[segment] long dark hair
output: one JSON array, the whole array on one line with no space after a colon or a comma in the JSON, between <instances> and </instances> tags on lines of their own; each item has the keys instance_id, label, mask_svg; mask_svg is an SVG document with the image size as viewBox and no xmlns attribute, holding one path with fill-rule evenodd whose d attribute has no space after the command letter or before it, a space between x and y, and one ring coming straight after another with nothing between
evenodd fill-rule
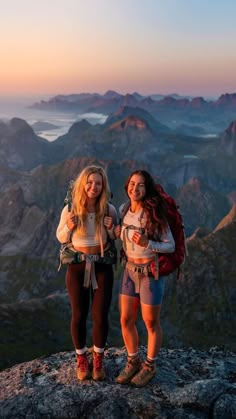
<instances>
[{"instance_id":1,"label":"long dark hair","mask_svg":"<svg viewBox=\"0 0 236 419\"><path fill-rule=\"evenodd\" d=\"M145 170L137 170L132 172L126 181L125 186L125 191L128 196L128 185L133 175L139 175L143 177L146 191L144 197L142 201L143 207L147 216L147 225L146 227L149 238L153 238L160 239L161 235L166 231L167 227L167 210L165 201L157 189L155 182L152 176Z\"/></svg>"}]
</instances>

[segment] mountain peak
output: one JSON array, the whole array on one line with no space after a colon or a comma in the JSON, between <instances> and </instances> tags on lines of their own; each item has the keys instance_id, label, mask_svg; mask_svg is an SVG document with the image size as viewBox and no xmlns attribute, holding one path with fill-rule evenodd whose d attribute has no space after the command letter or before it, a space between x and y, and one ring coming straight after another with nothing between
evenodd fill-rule
<instances>
[{"instance_id":1,"label":"mountain peak","mask_svg":"<svg viewBox=\"0 0 236 419\"><path fill-rule=\"evenodd\" d=\"M193 233L191 236L187 237L187 241L189 241L197 238L201 239L211 233L212 232L208 229L203 227L198 227Z\"/></svg>"},{"instance_id":2,"label":"mountain peak","mask_svg":"<svg viewBox=\"0 0 236 419\"><path fill-rule=\"evenodd\" d=\"M116 98L120 98L121 96L120 94L115 91L111 90L108 90L103 96L105 98L109 99Z\"/></svg>"},{"instance_id":3,"label":"mountain peak","mask_svg":"<svg viewBox=\"0 0 236 419\"><path fill-rule=\"evenodd\" d=\"M232 223L236 221L236 204L234 204L230 211L220 222L216 227L213 232L214 233L218 231Z\"/></svg>"},{"instance_id":4,"label":"mountain peak","mask_svg":"<svg viewBox=\"0 0 236 419\"><path fill-rule=\"evenodd\" d=\"M146 126L147 127L154 132L170 132L171 130L166 126L158 121L147 111L141 108L134 106L136 107L128 106L122 106L117 109L117 111L112 114L108 117L106 121L105 126L109 128L110 126L119 121L121 121L127 118L128 117L132 117L134 123L134 118L136 118L136 121L141 120L139 121L145 122ZM130 118L129 122L131 123L132 120Z\"/></svg>"},{"instance_id":5,"label":"mountain peak","mask_svg":"<svg viewBox=\"0 0 236 419\"><path fill-rule=\"evenodd\" d=\"M230 93L226 93L224 94L223 94L215 101L214 105L217 106L226 106L227 108L234 107L235 109L236 103L236 93L228 94Z\"/></svg>"},{"instance_id":6,"label":"mountain peak","mask_svg":"<svg viewBox=\"0 0 236 419\"><path fill-rule=\"evenodd\" d=\"M187 184L188 185L192 186L195 190L201 190L202 186L203 186L202 182L199 178L195 177L191 177L193 178L190 178Z\"/></svg>"},{"instance_id":7,"label":"mountain peak","mask_svg":"<svg viewBox=\"0 0 236 419\"><path fill-rule=\"evenodd\" d=\"M135 128L139 130L143 130L149 128L147 122L143 119L134 115L129 115L116 122L109 127L109 130L119 130L117 131L125 130L131 127L131 128Z\"/></svg>"},{"instance_id":8,"label":"mountain peak","mask_svg":"<svg viewBox=\"0 0 236 419\"><path fill-rule=\"evenodd\" d=\"M207 105L207 101L204 98L200 97L196 97L191 100L190 104L192 108L200 108L204 106L205 105Z\"/></svg>"},{"instance_id":9,"label":"mountain peak","mask_svg":"<svg viewBox=\"0 0 236 419\"><path fill-rule=\"evenodd\" d=\"M225 132L228 135L232 135L236 136L236 120L232 121L228 127Z\"/></svg>"},{"instance_id":10,"label":"mountain peak","mask_svg":"<svg viewBox=\"0 0 236 419\"><path fill-rule=\"evenodd\" d=\"M221 136L220 148L224 154L232 155L233 156L235 154L236 150L236 120L233 120L228 127L223 133Z\"/></svg>"},{"instance_id":11,"label":"mountain peak","mask_svg":"<svg viewBox=\"0 0 236 419\"><path fill-rule=\"evenodd\" d=\"M33 128L23 119L15 117L9 121L9 126L14 132L18 131L22 131L22 130L29 134L31 134L33 137L34 133Z\"/></svg>"},{"instance_id":12,"label":"mountain peak","mask_svg":"<svg viewBox=\"0 0 236 419\"><path fill-rule=\"evenodd\" d=\"M73 123L68 132L68 134L73 135L77 135L82 132L88 129L92 126L86 119L82 119L81 121L76 121L78 122Z\"/></svg>"}]
</instances>

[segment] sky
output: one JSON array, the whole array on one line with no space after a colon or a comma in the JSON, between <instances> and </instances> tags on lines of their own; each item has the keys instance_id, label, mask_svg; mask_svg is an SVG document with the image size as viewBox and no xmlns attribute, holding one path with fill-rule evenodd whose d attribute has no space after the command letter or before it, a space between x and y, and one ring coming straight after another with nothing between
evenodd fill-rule
<instances>
[{"instance_id":1,"label":"sky","mask_svg":"<svg viewBox=\"0 0 236 419\"><path fill-rule=\"evenodd\" d=\"M1 9L0 18L0 52L1 56L0 75L0 96L69 94L86 92L103 94L108 90L114 90L122 94L137 92L144 95L177 93L183 95L219 97L222 93L236 93L236 0L74 0L0 0Z\"/></svg>"}]
</instances>

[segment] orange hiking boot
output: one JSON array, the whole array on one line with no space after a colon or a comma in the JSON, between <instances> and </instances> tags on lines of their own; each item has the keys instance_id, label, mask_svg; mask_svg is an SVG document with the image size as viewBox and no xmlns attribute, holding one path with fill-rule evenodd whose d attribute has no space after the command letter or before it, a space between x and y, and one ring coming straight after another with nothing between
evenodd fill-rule
<instances>
[{"instance_id":1,"label":"orange hiking boot","mask_svg":"<svg viewBox=\"0 0 236 419\"><path fill-rule=\"evenodd\" d=\"M121 371L119 375L116 379L116 382L119 384L125 384L129 383L133 376L140 370L141 366L141 361L138 355L135 357L128 357L127 362L125 368Z\"/></svg>"},{"instance_id":2,"label":"orange hiking boot","mask_svg":"<svg viewBox=\"0 0 236 419\"><path fill-rule=\"evenodd\" d=\"M91 377L90 373L88 360L86 354L78 355L77 353L77 378L82 381L87 379Z\"/></svg>"},{"instance_id":3,"label":"orange hiking boot","mask_svg":"<svg viewBox=\"0 0 236 419\"><path fill-rule=\"evenodd\" d=\"M104 380L106 376L103 364L103 361L104 353L98 353L94 351L93 354L93 367L92 378L96 381L100 381Z\"/></svg>"},{"instance_id":4,"label":"orange hiking boot","mask_svg":"<svg viewBox=\"0 0 236 419\"><path fill-rule=\"evenodd\" d=\"M138 373L132 378L131 383L133 385L137 387L142 387L148 384L149 382L154 376L156 372L156 364L151 365L145 362L142 365L142 367Z\"/></svg>"}]
</instances>

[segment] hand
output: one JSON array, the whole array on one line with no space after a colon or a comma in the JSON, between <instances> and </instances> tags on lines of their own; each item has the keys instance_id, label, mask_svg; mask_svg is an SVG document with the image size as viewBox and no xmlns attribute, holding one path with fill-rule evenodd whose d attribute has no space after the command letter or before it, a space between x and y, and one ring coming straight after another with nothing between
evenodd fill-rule
<instances>
[{"instance_id":1,"label":"hand","mask_svg":"<svg viewBox=\"0 0 236 419\"><path fill-rule=\"evenodd\" d=\"M113 221L112 217L106 216L104 218L104 226L109 230L111 229L113 225Z\"/></svg>"},{"instance_id":2,"label":"hand","mask_svg":"<svg viewBox=\"0 0 236 419\"><path fill-rule=\"evenodd\" d=\"M67 225L70 230L72 230L77 226L78 222L78 217L73 213L75 212L71 212L70 214L69 212L69 216L67 221Z\"/></svg>"},{"instance_id":3,"label":"hand","mask_svg":"<svg viewBox=\"0 0 236 419\"><path fill-rule=\"evenodd\" d=\"M139 246L147 248L149 240L147 236L148 235L143 234L139 233L141 232L135 231L133 235L132 240L134 243L139 245Z\"/></svg>"},{"instance_id":4,"label":"hand","mask_svg":"<svg viewBox=\"0 0 236 419\"><path fill-rule=\"evenodd\" d=\"M114 231L116 238L120 238L121 232L121 227L118 223L118 225L114 227Z\"/></svg>"}]
</instances>

